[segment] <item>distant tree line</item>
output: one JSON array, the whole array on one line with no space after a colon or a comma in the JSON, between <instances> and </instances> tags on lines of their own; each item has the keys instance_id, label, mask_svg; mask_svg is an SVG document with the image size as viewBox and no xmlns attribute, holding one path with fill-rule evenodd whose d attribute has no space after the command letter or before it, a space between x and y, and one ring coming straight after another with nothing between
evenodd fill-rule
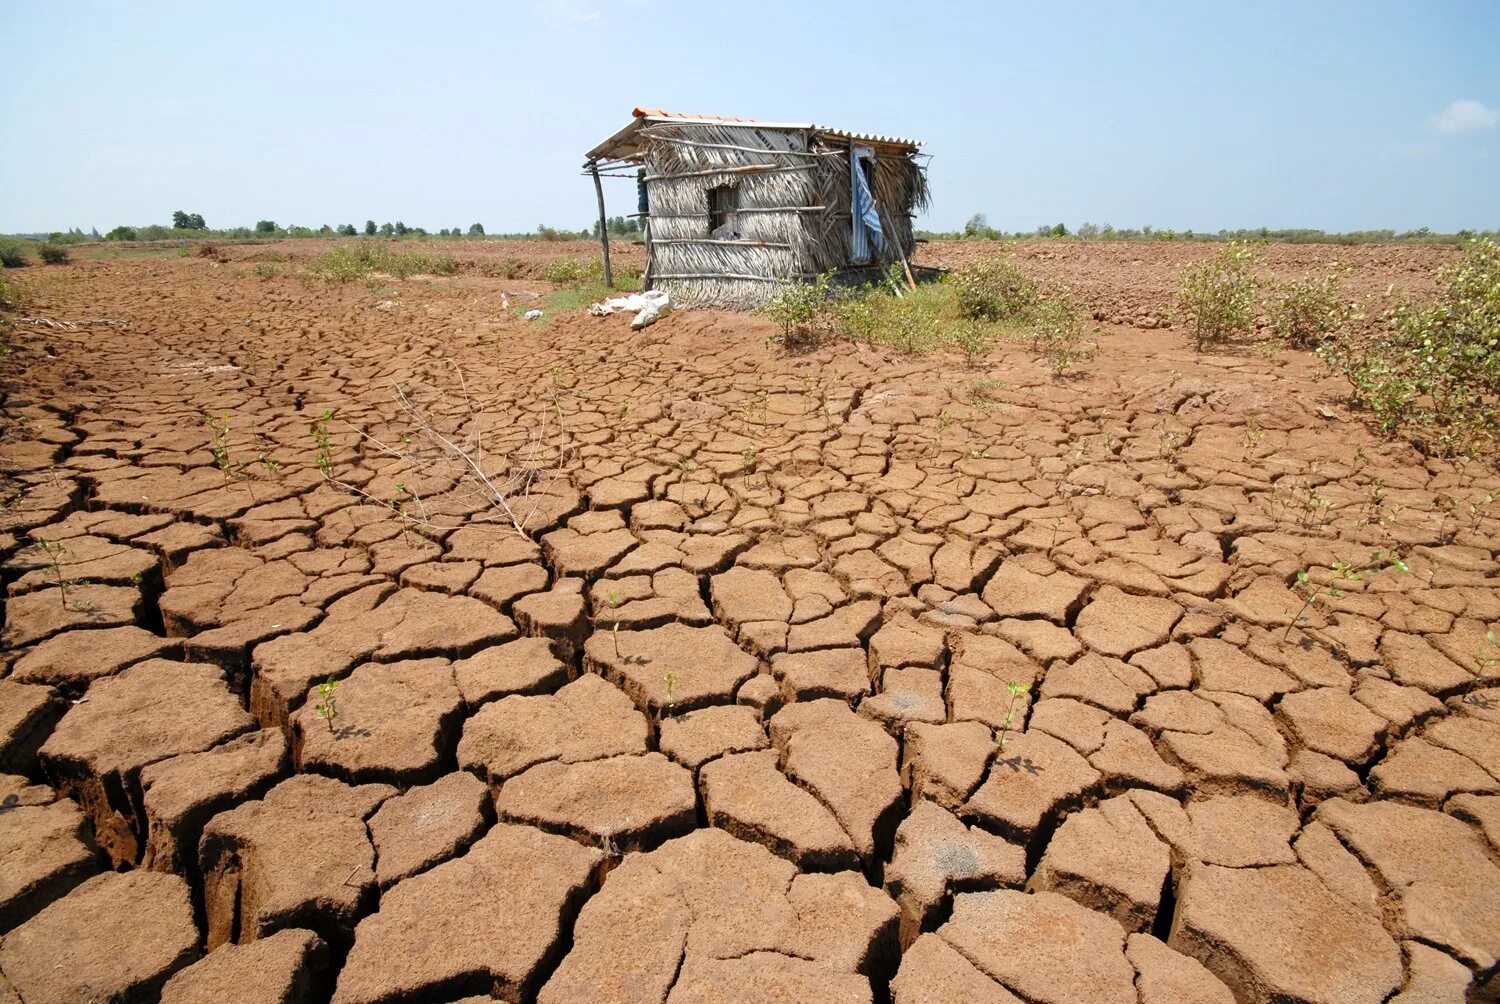
<instances>
[{"instance_id":1,"label":"distant tree line","mask_svg":"<svg viewBox=\"0 0 1500 1004\"><path fill-rule=\"evenodd\" d=\"M1155 241L1263 241L1297 243L1361 244L1374 243L1461 244L1477 238L1494 238L1498 233L1493 230L1461 230L1454 233L1436 233L1425 227L1403 232L1387 229L1332 233L1310 228L1290 229L1222 229L1214 233L1160 229L1147 225L1137 228L1116 228L1109 224L1082 223L1072 232L1065 224L1041 225L1033 230L1008 232L990 226L984 214L976 213L956 232L918 231L917 236L930 239L1009 240L1045 239Z\"/></svg>"},{"instance_id":2,"label":"distant tree line","mask_svg":"<svg viewBox=\"0 0 1500 1004\"><path fill-rule=\"evenodd\" d=\"M272 220L259 220L253 228L241 227L214 229L208 227L202 215L179 210L172 214L172 225L117 226L102 236L105 241L152 241L186 237L219 239L367 237L406 238L450 238L483 239L488 238L566 240L598 238L599 223L576 231L540 224L534 232L488 234L483 224L477 222L465 227L444 227L433 233L422 227L409 226L402 221L380 223L368 218L361 227L348 223L336 226L325 224L315 228L293 224L281 225ZM618 216L608 220L608 231L613 236L628 238L641 235L642 227L638 220ZM89 240L81 231L60 235L64 242ZM95 230L92 239L101 239Z\"/></svg>"}]
</instances>

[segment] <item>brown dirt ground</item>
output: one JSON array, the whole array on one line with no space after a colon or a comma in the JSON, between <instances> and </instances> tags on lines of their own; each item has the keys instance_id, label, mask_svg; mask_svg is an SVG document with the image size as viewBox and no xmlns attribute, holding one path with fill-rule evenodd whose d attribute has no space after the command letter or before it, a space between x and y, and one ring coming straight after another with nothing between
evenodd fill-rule
<instances>
[{"instance_id":1,"label":"brown dirt ground","mask_svg":"<svg viewBox=\"0 0 1500 1004\"><path fill-rule=\"evenodd\" d=\"M1196 354L1165 319L1180 266L1211 249L1199 244L1007 245L1030 271L1069 283L1102 321L1100 352L1076 379L1055 380L1018 345L1001 345L973 370L945 352L916 357L843 343L791 358L769 346L763 318L683 311L638 334L622 319L560 313L534 325L500 307L530 305L549 257L590 255L588 243L434 242L465 264L458 275L332 286L251 274L269 250L301 260L327 243L224 247L219 257L88 258L22 273L30 318L114 324L17 324L2 368L4 616L0 704L0 999L190 1001L1270 1001L1458 1000L1491 992L1500 953L1500 675L1500 502L1493 466L1439 462L1371 435L1311 357L1297 351ZM1347 261L1355 293L1429 289L1445 248L1271 246L1267 270L1284 276ZM1327 567L1396 548L1409 567L1331 583ZM951 267L989 248L934 242L919 260ZM463 444L525 532L441 444ZM1297 571L1332 590L1298 616ZM328 410L328 482L311 433ZM332 682L335 717L320 717L318 684ZM517 278L491 278L482 266L515 258ZM50 563L32 538L62 544Z\"/></svg>"}]
</instances>

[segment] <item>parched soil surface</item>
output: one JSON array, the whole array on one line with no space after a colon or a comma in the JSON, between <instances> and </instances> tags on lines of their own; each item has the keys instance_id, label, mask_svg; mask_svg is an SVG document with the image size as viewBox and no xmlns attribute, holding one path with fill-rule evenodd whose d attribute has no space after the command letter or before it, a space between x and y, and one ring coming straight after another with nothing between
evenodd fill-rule
<instances>
[{"instance_id":1,"label":"parched soil surface","mask_svg":"<svg viewBox=\"0 0 1500 1004\"><path fill-rule=\"evenodd\" d=\"M586 245L463 245L461 274L329 287L249 272L262 247L26 269L28 316L78 325L20 322L4 362L3 660L0 707L0 1000L222 1002L1003 1002L1456 1001L1493 993L1500 948L1500 480L1487 463L1448 464L1373 437L1306 353L1193 354L1181 331L1132 326L1170 301L1177 269L1203 245L1020 245L1025 268L1069 282L1104 320L1100 351L1078 379L1055 380L1018 345L1003 345L979 364L842 344L791 358L767 345L764 319L696 310L633 334L623 317L515 317L544 286L538 254L586 254ZM1355 262L1354 287L1426 289L1441 249L1272 247L1277 273ZM513 280L485 275L475 262L531 254ZM928 263L954 264L975 248L928 245Z\"/></svg>"}]
</instances>

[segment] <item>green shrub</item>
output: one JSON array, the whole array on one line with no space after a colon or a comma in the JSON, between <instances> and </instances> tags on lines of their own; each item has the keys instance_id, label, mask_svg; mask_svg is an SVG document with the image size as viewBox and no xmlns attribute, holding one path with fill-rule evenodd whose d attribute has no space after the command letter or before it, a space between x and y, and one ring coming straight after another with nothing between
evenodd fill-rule
<instances>
[{"instance_id":1,"label":"green shrub","mask_svg":"<svg viewBox=\"0 0 1500 1004\"><path fill-rule=\"evenodd\" d=\"M1460 261L1438 271L1439 294L1429 306L1400 304L1378 320L1373 331L1363 335L1348 332L1326 339L1318 348L1319 357L1351 383L1351 404L1370 410L1378 429L1390 436L1407 428L1418 434L1420 446L1444 455L1475 453L1493 440L1500 425L1500 246L1489 239L1469 243Z\"/></svg>"},{"instance_id":2,"label":"green shrub","mask_svg":"<svg viewBox=\"0 0 1500 1004\"><path fill-rule=\"evenodd\" d=\"M42 260L48 264L65 264L69 259L69 253L67 248L60 244L44 243L39 245L38 252Z\"/></svg>"},{"instance_id":3,"label":"green shrub","mask_svg":"<svg viewBox=\"0 0 1500 1004\"><path fill-rule=\"evenodd\" d=\"M880 324L884 296L869 285L861 287L843 287L836 291L828 305L830 316L829 321L834 330L849 340L857 342L875 342Z\"/></svg>"},{"instance_id":4,"label":"green shrub","mask_svg":"<svg viewBox=\"0 0 1500 1004\"><path fill-rule=\"evenodd\" d=\"M128 226L118 226L108 232L105 236L105 241L134 241L138 239L137 232L135 228Z\"/></svg>"},{"instance_id":5,"label":"green shrub","mask_svg":"<svg viewBox=\"0 0 1500 1004\"><path fill-rule=\"evenodd\" d=\"M991 328L984 324L971 320L962 322L954 328L949 338L953 345L964 355L966 363L972 369L993 347L996 340Z\"/></svg>"},{"instance_id":6,"label":"green shrub","mask_svg":"<svg viewBox=\"0 0 1500 1004\"><path fill-rule=\"evenodd\" d=\"M877 327L875 339L878 343L888 344L905 354L916 354L929 351L940 342L939 320L933 305L928 299L912 293L899 298L886 298L886 323Z\"/></svg>"},{"instance_id":7,"label":"green shrub","mask_svg":"<svg viewBox=\"0 0 1500 1004\"><path fill-rule=\"evenodd\" d=\"M1185 269L1177 303L1187 317L1199 352L1209 345L1224 342L1236 335L1250 333L1255 317L1255 294L1257 282L1253 272L1258 257L1252 246L1244 242L1231 242L1203 261Z\"/></svg>"},{"instance_id":8,"label":"green shrub","mask_svg":"<svg viewBox=\"0 0 1500 1004\"><path fill-rule=\"evenodd\" d=\"M1326 337L1345 326L1351 318L1352 309L1340 292L1340 282L1347 269L1336 268L1327 275L1310 277L1281 284L1278 288L1278 296L1270 307L1270 321L1273 331L1291 346L1302 348L1314 348Z\"/></svg>"},{"instance_id":9,"label":"green shrub","mask_svg":"<svg viewBox=\"0 0 1500 1004\"><path fill-rule=\"evenodd\" d=\"M1033 350L1045 359L1053 376L1061 376L1076 364L1093 356L1096 347L1087 339L1084 317L1067 288L1059 285L1051 288L1038 301L1032 312Z\"/></svg>"},{"instance_id":10,"label":"green shrub","mask_svg":"<svg viewBox=\"0 0 1500 1004\"><path fill-rule=\"evenodd\" d=\"M16 284L8 282L0 275L0 308L16 309L21 306L23 298L21 292Z\"/></svg>"},{"instance_id":11,"label":"green shrub","mask_svg":"<svg viewBox=\"0 0 1500 1004\"><path fill-rule=\"evenodd\" d=\"M28 262L24 243L15 239L0 238L0 264L7 268L24 267Z\"/></svg>"},{"instance_id":12,"label":"green shrub","mask_svg":"<svg viewBox=\"0 0 1500 1004\"><path fill-rule=\"evenodd\" d=\"M510 257L498 262L482 262L478 267L479 274L492 278L514 279L520 276L523 268L522 262L518 258Z\"/></svg>"},{"instance_id":13,"label":"green shrub","mask_svg":"<svg viewBox=\"0 0 1500 1004\"><path fill-rule=\"evenodd\" d=\"M325 254L309 261L306 267L307 275L333 283L344 283L368 278L373 273L378 272L402 278L418 274L451 275L457 273L458 261L449 255L431 256L416 250L394 251L381 242L372 240L361 240L352 244L337 246Z\"/></svg>"},{"instance_id":14,"label":"green shrub","mask_svg":"<svg viewBox=\"0 0 1500 1004\"><path fill-rule=\"evenodd\" d=\"M999 255L977 260L955 272L952 280L957 290L958 307L964 317L977 320L1003 320L1024 315L1036 301L1036 283L1022 273L1010 255Z\"/></svg>"},{"instance_id":15,"label":"green shrub","mask_svg":"<svg viewBox=\"0 0 1500 1004\"><path fill-rule=\"evenodd\" d=\"M596 258L584 262L568 259L557 259L547 264L544 275L547 281L559 286L576 287L602 282L602 262Z\"/></svg>"},{"instance_id":16,"label":"green shrub","mask_svg":"<svg viewBox=\"0 0 1500 1004\"><path fill-rule=\"evenodd\" d=\"M830 280L828 275L821 275L813 282L787 282L781 285L776 294L762 309L782 330L777 340L788 350L796 351L816 348L829 327L830 316L828 310Z\"/></svg>"}]
</instances>

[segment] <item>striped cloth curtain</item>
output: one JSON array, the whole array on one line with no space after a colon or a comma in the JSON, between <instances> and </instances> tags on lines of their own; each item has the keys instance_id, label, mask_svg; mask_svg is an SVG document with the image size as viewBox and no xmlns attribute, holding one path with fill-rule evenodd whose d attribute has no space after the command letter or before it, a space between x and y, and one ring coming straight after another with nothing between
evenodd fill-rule
<instances>
[{"instance_id":1,"label":"striped cloth curtain","mask_svg":"<svg viewBox=\"0 0 1500 1004\"><path fill-rule=\"evenodd\" d=\"M871 239L877 250L883 251L885 244L878 209L861 165L861 159L873 164L874 152L872 148L851 143L850 154L852 234L852 258L855 263L865 263L871 260Z\"/></svg>"}]
</instances>

